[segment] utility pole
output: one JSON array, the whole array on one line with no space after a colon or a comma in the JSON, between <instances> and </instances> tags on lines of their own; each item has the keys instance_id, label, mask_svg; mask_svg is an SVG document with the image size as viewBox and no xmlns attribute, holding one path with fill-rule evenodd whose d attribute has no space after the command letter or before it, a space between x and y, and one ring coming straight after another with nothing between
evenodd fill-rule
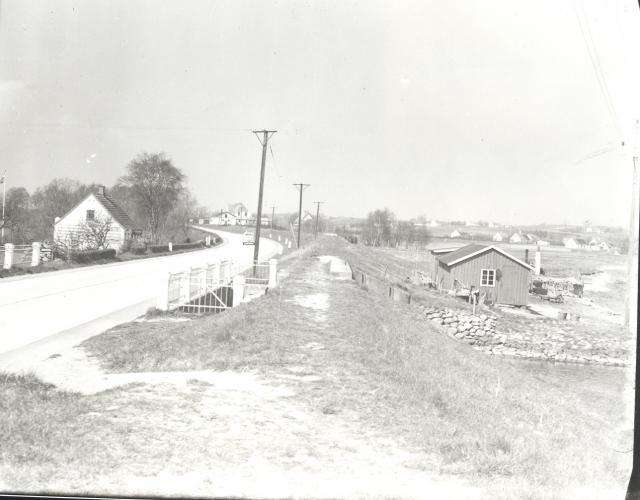
<instances>
[{"instance_id":1,"label":"utility pole","mask_svg":"<svg viewBox=\"0 0 640 500\"><path fill-rule=\"evenodd\" d=\"M631 146L633 148L632 155L632 187L631 208L629 224L628 245L627 253L628 255L628 289L627 306L625 310L624 321L624 326L633 331L633 325L630 324L631 316L631 310L633 309L634 297L637 292L634 286L633 274L636 237L637 237L636 226L637 195L638 187L638 157L640 153L640 147L638 131L639 121L636 119L634 140Z\"/></svg>"},{"instance_id":2,"label":"utility pole","mask_svg":"<svg viewBox=\"0 0 640 500\"><path fill-rule=\"evenodd\" d=\"M255 271L255 264L257 264L259 256L260 232L261 227L262 207L263 190L265 169L267 144L271 136L278 131L270 131L266 130L256 131L254 130L253 132L261 143L262 147L262 154L260 180L258 204L255 235L254 254L253 258L254 264L254 273ZM260 136L262 133L262 139Z\"/></svg>"},{"instance_id":3,"label":"utility pole","mask_svg":"<svg viewBox=\"0 0 640 500\"><path fill-rule=\"evenodd\" d=\"M2 225L0 229L1 232L0 237L0 244L4 244L4 236L5 214L5 208L6 190L5 185L6 187L6 170L0 178L0 182L3 188L2 207Z\"/></svg>"},{"instance_id":4,"label":"utility pole","mask_svg":"<svg viewBox=\"0 0 640 500\"><path fill-rule=\"evenodd\" d=\"M637 364L640 357L640 339L637 335L637 314L635 318L635 325L631 325L631 312L634 299L638 293L638 284L634 279L634 260L639 258L636 254L636 216L638 181L638 161L640 154L640 145L638 133L638 119L636 125L632 156L633 170L631 209L628 248L628 299L624 317L625 325L632 334L636 333L636 348L634 418L633 464L626 494L626 500L640 500L640 458L638 454L640 447L640 394L637 390L640 386L640 371Z\"/></svg>"},{"instance_id":5,"label":"utility pole","mask_svg":"<svg viewBox=\"0 0 640 500\"><path fill-rule=\"evenodd\" d=\"M275 206L271 206L272 210L271 224L271 228L273 231L273 224L275 212L275 208L278 208Z\"/></svg>"},{"instance_id":6,"label":"utility pole","mask_svg":"<svg viewBox=\"0 0 640 500\"><path fill-rule=\"evenodd\" d=\"M318 204L317 205L316 221L315 226L315 239L317 239L318 230L319 220L319 212L320 204L325 203L322 201L316 201L312 203Z\"/></svg>"},{"instance_id":7,"label":"utility pole","mask_svg":"<svg viewBox=\"0 0 640 500\"><path fill-rule=\"evenodd\" d=\"M302 193L305 187L311 186L309 185L311 184L298 183L296 184L292 184L295 186L299 189L300 193L299 200L299 212L298 225L297 244L297 248L300 248L300 238L302 222L301 218L302 202Z\"/></svg>"}]
</instances>

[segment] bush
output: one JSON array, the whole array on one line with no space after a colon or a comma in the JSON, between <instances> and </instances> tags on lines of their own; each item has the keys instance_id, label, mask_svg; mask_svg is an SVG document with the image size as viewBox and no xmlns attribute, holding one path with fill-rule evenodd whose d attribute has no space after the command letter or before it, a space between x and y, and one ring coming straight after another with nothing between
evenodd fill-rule
<instances>
[{"instance_id":1,"label":"bush","mask_svg":"<svg viewBox=\"0 0 640 500\"><path fill-rule=\"evenodd\" d=\"M204 246L204 241L197 241L199 242L188 243L178 244L174 244L172 247L174 251L177 250L182 250L199 248Z\"/></svg>"},{"instance_id":2,"label":"bush","mask_svg":"<svg viewBox=\"0 0 640 500\"><path fill-rule=\"evenodd\" d=\"M131 247L130 252L133 254L137 255L141 255L146 254L147 250L148 249L144 246L138 246L134 247Z\"/></svg>"},{"instance_id":3,"label":"bush","mask_svg":"<svg viewBox=\"0 0 640 500\"><path fill-rule=\"evenodd\" d=\"M152 253L158 253L169 252L169 248L168 244L166 245L155 245L149 246L149 248Z\"/></svg>"},{"instance_id":4,"label":"bush","mask_svg":"<svg viewBox=\"0 0 640 500\"><path fill-rule=\"evenodd\" d=\"M112 259L116 257L116 249L101 249L99 250L92 250L72 252L70 256L71 260L78 263L87 263L103 259Z\"/></svg>"}]
</instances>

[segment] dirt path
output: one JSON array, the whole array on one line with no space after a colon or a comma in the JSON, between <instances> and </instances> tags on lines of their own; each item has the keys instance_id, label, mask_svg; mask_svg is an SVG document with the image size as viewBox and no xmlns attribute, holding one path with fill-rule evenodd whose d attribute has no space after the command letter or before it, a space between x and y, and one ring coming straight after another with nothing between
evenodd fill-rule
<instances>
[{"instance_id":1,"label":"dirt path","mask_svg":"<svg viewBox=\"0 0 640 500\"><path fill-rule=\"evenodd\" d=\"M80 429L63 447L90 450L80 458L69 452L68 466L53 468L47 463L36 463L27 468L0 471L1 489L39 491L108 495L175 496L220 496L333 498L416 498L461 499L482 497L480 490L452 476L437 476L438 461L433 455L412 448L380 427L374 427L359 411L333 405L330 400L319 407L309 399L329 381L339 387L342 373L323 362L327 348L324 338L330 334L330 321L339 321L334 302L340 294L327 270L329 264L316 260L298 279L306 284L305 293L283 294L283 302L289 313L314 314L304 341L295 347L297 363L261 372L255 370L140 373L106 373L95 360L89 359L83 349L71 346L54 357L39 361L49 382L82 393L89 406L69 424Z\"/></svg>"}]
</instances>

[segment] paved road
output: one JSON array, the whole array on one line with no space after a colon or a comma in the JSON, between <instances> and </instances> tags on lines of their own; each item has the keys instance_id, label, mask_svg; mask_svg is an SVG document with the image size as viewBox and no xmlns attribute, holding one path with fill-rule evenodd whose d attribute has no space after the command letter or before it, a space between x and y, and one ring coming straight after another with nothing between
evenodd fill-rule
<instances>
[{"instance_id":1,"label":"paved road","mask_svg":"<svg viewBox=\"0 0 640 500\"><path fill-rule=\"evenodd\" d=\"M160 280L167 272L183 270L221 260L231 259L235 263L252 262L254 247L250 245L242 246L242 235L210 230L225 239L223 244L215 248L169 256L87 267L4 279L0 280L0 353L6 352L119 311L128 311L122 321L133 319L155 304ZM260 259L268 259L280 251L281 245L266 238L261 238Z\"/></svg>"}]
</instances>

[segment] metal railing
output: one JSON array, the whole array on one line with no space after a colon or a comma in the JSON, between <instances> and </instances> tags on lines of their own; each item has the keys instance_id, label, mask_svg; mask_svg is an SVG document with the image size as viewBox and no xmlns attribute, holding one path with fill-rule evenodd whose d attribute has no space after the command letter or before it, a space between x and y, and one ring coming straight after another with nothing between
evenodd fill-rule
<instances>
[{"instance_id":1,"label":"metal railing","mask_svg":"<svg viewBox=\"0 0 640 500\"><path fill-rule=\"evenodd\" d=\"M234 306L244 299L247 287L256 287L265 289L269 286L270 266L268 262L246 263L233 264L230 260L201 267L192 268L188 271L171 273L166 284L166 303L160 309L175 310L190 313L220 312Z\"/></svg>"}]
</instances>

